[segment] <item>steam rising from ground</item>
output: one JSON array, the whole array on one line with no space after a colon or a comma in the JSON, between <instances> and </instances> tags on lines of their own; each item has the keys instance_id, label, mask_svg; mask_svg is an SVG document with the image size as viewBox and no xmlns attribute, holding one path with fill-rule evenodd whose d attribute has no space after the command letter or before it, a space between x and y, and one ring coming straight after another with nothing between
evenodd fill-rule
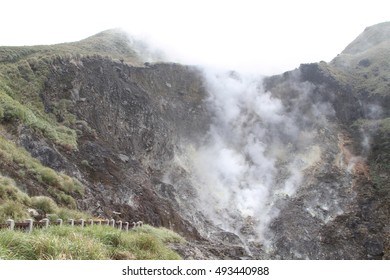
<instances>
[{"instance_id":1,"label":"steam rising from ground","mask_svg":"<svg viewBox=\"0 0 390 280\"><path fill-rule=\"evenodd\" d=\"M263 90L260 76L240 76L234 72L225 72L205 71L210 96L207 102L209 109L213 114L213 121L204 144L192 155L192 162L194 173L194 183L199 191L201 207L207 216L223 229L234 232L240 235L245 232L248 226L254 227L253 238L258 239L264 239L269 222L278 215L278 201L282 201L286 197L293 196L302 179L302 170L315 161L319 160L319 152L318 147L310 146L312 139L309 132L304 130L298 126L299 121L294 112L288 112L280 99L273 97L271 93Z\"/></svg>"}]
</instances>

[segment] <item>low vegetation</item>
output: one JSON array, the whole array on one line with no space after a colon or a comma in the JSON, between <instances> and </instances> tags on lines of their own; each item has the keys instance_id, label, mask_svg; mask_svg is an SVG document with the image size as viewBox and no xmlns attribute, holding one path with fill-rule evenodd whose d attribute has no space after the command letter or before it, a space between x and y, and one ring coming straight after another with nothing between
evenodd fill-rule
<instances>
[{"instance_id":1,"label":"low vegetation","mask_svg":"<svg viewBox=\"0 0 390 280\"><path fill-rule=\"evenodd\" d=\"M390 53L390 41L388 40L377 45L369 47L367 46L364 47L365 51L350 53L343 53L336 57L329 65L338 69L343 76L347 78L348 84L353 90L354 93L372 96L388 96L390 92L390 74L388 70L389 68L388 57Z\"/></svg>"},{"instance_id":2,"label":"low vegetation","mask_svg":"<svg viewBox=\"0 0 390 280\"><path fill-rule=\"evenodd\" d=\"M119 259L137 259L148 260L161 259L168 260L172 259L177 260L181 257L166 246L166 242L184 242L184 239L174 233L164 229L155 228L146 225L141 229L132 230L126 232L106 226L79 227L61 226L53 226L46 229L37 229L28 234L22 232L5 230L0 231L0 259L37 260L48 260L52 259L61 260L96 260Z\"/></svg>"},{"instance_id":3,"label":"low vegetation","mask_svg":"<svg viewBox=\"0 0 390 280\"><path fill-rule=\"evenodd\" d=\"M77 149L77 136L75 130L58 123L41 113L36 108L34 113L34 111L11 97L0 89L0 122L15 123L21 123L32 129L37 133L40 133L44 137L53 142L70 150L74 150Z\"/></svg>"},{"instance_id":4,"label":"low vegetation","mask_svg":"<svg viewBox=\"0 0 390 280\"><path fill-rule=\"evenodd\" d=\"M51 66L56 57L48 56L43 49L41 55L37 55L40 52L31 50L27 47L16 47L12 48L2 47L0 50L0 123L22 124L32 129L37 133L54 143L70 150L77 150L77 136L75 130L64 124L58 122L56 118L47 112L41 96L48 73L49 74Z\"/></svg>"},{"instance_id":5,"label":"low vegetation","mask_svg":"<svg viewBox=\"0 0 390 280\"><path fill-rule=\"evenodd\" d=\"M7 229L0 230L0 259L18 259L22 260L51 259L61 259L65 260L76 259L82 260L127 259L180 259L179 255L167 247L166 243L179 242L184 242L183 238L170 230L162 228L155 228L147 225L128 232L121 231L108 226L72 227L65 225L61 226L51 226L47 229L35 229L29 234L19 231L11 231ZM45 196L38 196L30 197L19 189L13 180L0 174L0 224L10 218L19 221L29 218L28 208L32 208L42 213L50 213L50 221L60 218L64 220L73 219L92 219L91 215L78 211L58 206L54 200Z\"/></svg>"},{"instance_id":6,"label":"low vegetation","mask_svg":"<svg viewBox=\"0 0 390 280\"><path fill-rule=\"evenodd\" d=\"M34 158L26 151L22 148L18 147L10 141L0 136L0 157L1 161L0 166L17 166L19 176L29 176L35 180L40 184L46 186L47 190L54 199L60 204L72 209L76 209L76 204L74 197L83 195L84 191L84 187L78 180L63 173L59 173L48 167L43 166L38 160Z\"/></svg>"},{"instance_id":7,"label":"low vegetation","mask_svg":"<svg viewBox=\"0 0 390 280\"><path fill-rule=\"evenodd\" d=\"M45 196L35 196L31 197L19 189L13 180L7 177L0 175L0 223L10 218L18 221L30 218L28 209L32 208L42 213L51 214L50 218L53 219L61 218L65 220L70 218L77 219L83 218L86 219L92 218L92 216L69 207L58 206L56 202L52 198Z\"/></svg>"},{"instance_id":8,"label":"low vegetation","mask_svg":"<svg viewBox=\"0 0 390 280\"><path fill-rule=\"evenodd\" d=\"M5 177L0 175L0 223L8 218L12 218L16 220L21 220L25 219L29 217L26 207L31 205L31 200L29 196L18 189L12 179Z\"/></svg>"},{"instance_id":9,"label":"low vegetation","mask_svg":"<svg viewBox=\"0 0 390 280\"><path fill-rule=\"evenodd\" d=\"M126 35L122 31L113 29L101 32L85 39L77 42L57 44L55 45L35 46L13 47L0 47L0 63L14 63L23 60L29 60L46 58L61 55L62 57L71 56L77 58L84 56L98 55L104 57L109 57L113 59L122 59L126 62L131 63L141 63L137 53L130 47L130 42Z\"/></svg>"}]
</instances>

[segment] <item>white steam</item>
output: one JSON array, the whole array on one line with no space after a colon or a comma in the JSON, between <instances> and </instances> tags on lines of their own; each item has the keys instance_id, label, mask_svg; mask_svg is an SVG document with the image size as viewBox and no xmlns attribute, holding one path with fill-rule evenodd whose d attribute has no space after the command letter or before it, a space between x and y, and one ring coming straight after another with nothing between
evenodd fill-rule
<instances>
[{"instance_id":1,"label":"white steam","mask_svg":"<svg viewBox=\"0 0 390 280\"><path fill-rule=\"evenodd\" d=\"M254 225L252 238L264 241L268 225L279 214L278 201L293 196L303 177L301 171L320 159L320 152L318 146L311 145L311 133L300 128L297 124L298 114L294 111L288 112L280 99L273 97L271 93L263 90L261 77L251 76L240 76L234 72L228 72L222 73L208 70L204 72L208 84L209 98L207 102L209 109L213 114L212 124L202 146L192 153L191 162L194 175L193 182L199 193L199 208L218 226L225 230L234 232L240 236L244 232L249 219ZM312 108L311 113L320 114Z\"/></svg>"}]
</instances>

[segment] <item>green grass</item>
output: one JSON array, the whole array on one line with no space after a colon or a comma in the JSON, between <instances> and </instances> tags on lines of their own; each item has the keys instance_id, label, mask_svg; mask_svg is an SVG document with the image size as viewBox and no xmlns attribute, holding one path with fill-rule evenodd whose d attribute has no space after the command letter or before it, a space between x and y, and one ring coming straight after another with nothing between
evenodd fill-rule
<instances>
[{"instance_id":1,"label":"green grass","mask_svg":"<svg viewBox=\"0 0 390 280\"><path fill-rule=\"evenodd\" d=\"M41 46L7 47L0 47L0 63L14 63L23 60L27 60L34 70L39 68L39 60L44 59L44 62L49 62L55 59L73 59L77 61L84 56L94 56L109 57L113 59L123 60L125 62L134 64L142 62L135 51L131 49L127 36L121 30L107 30L77 42L56 44L56 45Z\"/></svg>"},{"instance_id":2,"label":"green grass","mask_svg":"<svg viewBox=\"0 0 390 280\"><path fill-rule=\"evenodd\" d=\"M148 225L126 232L107 226L88 226L84 228L66 226L52 226L47 229L35 229L30 234L18 231L0 230L0 259L18 259L22 260L51 259L63 259L94 260L117 259L180 259L179 255L167 247L167 243L182 243L186 241L181 236L165 228L155 228ZM14 181L0 174L0 224L11 218L19 222L28 218L28 208L33 208L50 214L50 220L54 221L59 218L65 221L71 219L81 219L88 220L94 217L90 214L58 206L53 199L43 196L30 197L19 189Z\"/></svg>"},{"instance_id":3,"label":"green grass","mask_svg":"<svg viewBox=\"0 0 390 280\"><path fill-rule=\"evenodd\" d=\"M54 213L55 215L50 217L52 220L61 219L65 221L71 219L79 220L80 219L88 220L92 218L93 218L92 215L87 213L78 211L73 209L63 208L65 207L59 207L57 211Z\"/></svg>"},{"instance_id":4,"label":"green grass","mask_svg":"<svg viewBox=\"0 0 390 280\"><path fill-rule=\"evenodd\" d=\"M35 209L39 209L45 212L46 213L56 213L56 212L58 209L58 207L54 200L49 197L43 196L36 196L31 198L31 206Z\"/></svg>"},{"instance_id":5,"label":"green grass","mask_svg":"<svg viewBox=\"0 0 390 280\"><path fill-rule=\"evenodd\" d=\"M0 221L4 221L11 218L18 221L22 221L26 219L30 218L26 208L22 204L12 201L6 201L0 205Z\"/></svg>"},{"instance_id":6,"label":"green grass","mask_svg":"<svg viewBox=\"0 0 390 280\"><path fill-rule=\"evenodd\" d=\"M109 254L105 246L100 242L92 238L87 238L82 234L76 230L72 233L64 234L61 235L61 231L67 230L67 226L62 229L50 229L46 231L40 230L34 230L30 235L22 232L3 230L0 235L0 253L2 250L2 259L34 260L43 259L43 260L56 259L78 259L82 260L89 259L108 259Z\"/></svg>"},{"instance_id":7,"label":"green grass","mask_svg":"<svg viewBox=\"0 0 390 280\"><path fill-rule=\"evenodd\" d=\"M46 185L48 189L50 186L53 193L60 195L82 196L84 192L84 187L78 180L63 173L59 173L50 168L43 166L38 160L34 158L25 150L17 146L10 141L0 136L0 158L3 165L9 166L13 165L18 166L19 171L24 172L24 176L28 174L40 183Z\"/></svg>"},{"instance_id":8,"label":"green grass","mask_svg":"<svg viewBox=\"0 0 390 280\"><path fill-rule=\"evenodd\" d=\"M68 149L73 150L77 149L77 136L75 130L69 128L63 125L55 123L56 122L38 113L34 113L33 110L22 104L8 95L0 89L0 122L12 122L16 123L19 122L24 124L51 141Z\"/></svg>"},{"instance_id":9,"label":"green grass","mask_svg":"<svg viewBox=\"0 0 390 280\"><path fill-rule=\"evenodd\" d=\"M390 93L390 64L388 58L390 54L390 39L380 44L372 47L365 52L353 54L343 53L338 56L329 64L329 68L337 69L338 73L337 78L345 80L352 89L355 94L362 94L372 96L388 96Z\"/></svg>"},{"instance_id":10,"label":"green grass","mask_svg":"<svg viewBox=\"0 0 390 280\"><path fill-rule=\"evenodd\" d=\"M31 205L31 200L29 196L17 188L15 182L11 179L7 177L0 175L0 221L4 221L10 218L18 220L23 220L29 217L27 210L27 206Z\"/></svg>"},{"instance_id":11,"label":"green grass","mask_svg":"<svg viewBox=\"0 0 390 280\"><path fill-rule=\"evenodd\" d=\"M5 220L9 218L16 220L23 220L30 217L28 212L28 208L31 208L42 211L48 214L54 214L50 217L54 220L58 218L65 220L72 218L75 219L89 219L93 217L86 213L77 211L76 203L73 197L70 196L63 193L59 193L67 198L69 203L65 203L59 198L59 204L66 207L59 207L56 202L56 201L49 197L45 196L36 196L30 197L25 193L19 189L13 180L7 177L0 175L0 220ZM54 197L57 198L58 192L54 192Z\"/></svg>"},{"instance_id":12,"label":"green grass","mask_svg":"<svg viewBox=\"0 0 390 280\"><path fill-rule=\"evenodd\" d=\"M120 259L138 259L147 260L162 259L166 260L173 259L180 259L180 256L166 246L166 242L184 242L183 238L179 237L174 233L165 229L156 228L146 225L142 229L132 230L126 232L106 226L95 226L82 228L78 227L62 226L63 227L53 226L46 230L38 229L29 234L23 232L4 230L0 231L0 258L5 259L36 260L49 260L53 259L60 260L97 260Z\"/></svg>"},{"instance_id":13,"label":"green grass","mask_svg":"<svg viewBox=\"0 0 390 280\"><path fill-rule=\"evenodd\" d=\"M172 231L162 227L161 228L157 228L146 225L142 227L137 229L138 232L142 233L155 235L161 242L166 243L183 243L184 241L183 237L176 233Z\"/></svg>"},{"instance_id":14,"label":"green grass","mask_svg":"<svg viewBox=\"0 0 390 280\"><path fill-rule=\"evenodd\" d=\"M30 205L31 201L30 197L19 189L17 187L14 181L14 180L11 179L7 177L0 175L0 202L9 201L11 201L25 205Z\"/></svg>"},{"instance_id":15,"label":"green grass","mask_svg":"<svg viewBox=\"0 0 390 280\"><path fill-rule=\"evenodd\" d=\"M18 60L14 62L0 63L0 122L19 124L24 124L54 143L71 150L77 150L77 136L74 130L64 125L57 122L55 118L46 113L41 94L44 87L44 83L50 71L51 58L31 58L27 60ZM6 49L1 49L0 56L6 52Z\"/></svg>"}]
</instances>

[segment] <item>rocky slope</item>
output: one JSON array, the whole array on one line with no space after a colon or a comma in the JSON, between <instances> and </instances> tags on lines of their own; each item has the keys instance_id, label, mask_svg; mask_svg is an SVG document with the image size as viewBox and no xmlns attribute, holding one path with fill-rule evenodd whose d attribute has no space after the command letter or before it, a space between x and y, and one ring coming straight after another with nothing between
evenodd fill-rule
<instances>
[{"instance_id":1,"label":"rocky slope","mask_svg":"<svg viewBox=\"0 0 390 280\"><path fill-rule=\"evenodd\" d=\"M235 72L211 74L199 68L171 63L144 63L124 34L116 31L107 31L76 43L34 47L0 47L1 140L24 148L30 155L55 172L69 175L82 183L86 192L65 191L49 180L44 180L19 161L3 154L0 174L13 178L19 187L31 195L50 195L60 204L66 204L64 193L74 198L78 208L105 217L111 217L116 210L125 220L141 220L152 225L168 227L184 235L189 241L187 245L175 245L175 249L186 258L367 259L390 258L389 168L390 148L388 141L390 110L387 54L390 50L390 25L386 23L368 28L338 56L332 62L307 64L278 76L249 80ZM233 158L235 165L227 165Z\"/></svg>"}]
</instances>

